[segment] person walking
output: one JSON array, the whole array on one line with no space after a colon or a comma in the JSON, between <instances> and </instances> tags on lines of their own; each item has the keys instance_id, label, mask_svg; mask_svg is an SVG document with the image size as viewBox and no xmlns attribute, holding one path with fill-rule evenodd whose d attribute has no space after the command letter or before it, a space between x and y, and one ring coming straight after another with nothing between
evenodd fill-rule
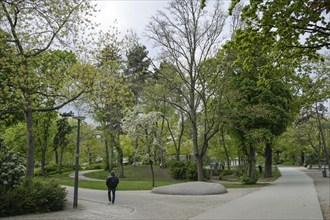
<instances>
[{"instance_id":1,"label":"person walking","mask_svg":"<svg viewBox=\"0 0 330 220\"><path fill-rule=\"evenodd\" d=\"M119 178L116 176L115 175L114 171L111 171L109 176L107 177L106 184L108 188L108 195L109 203L110 203L114 204L115 200L115 195L117 186L119 183ZM112 201L111 199L112 197Z\"/></svg>"}]
</instances>

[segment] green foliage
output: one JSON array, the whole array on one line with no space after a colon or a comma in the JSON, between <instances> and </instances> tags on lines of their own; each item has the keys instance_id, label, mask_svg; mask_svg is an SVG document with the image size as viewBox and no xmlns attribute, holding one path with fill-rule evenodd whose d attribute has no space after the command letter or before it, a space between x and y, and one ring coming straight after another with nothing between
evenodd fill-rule
<instances>
[{"instance_id":1,"label":"green foliage","mask_svg":"<svg viewBox=\"0 0 330 220\"><path fill-rule=\"evenodd\" d=\"M237 166L235 170L235 175L238 176L242 176L246 171L246 170L245 166L241 165L242 166Z\"/></svg>"},{"instance_id":2,"label":"green foliage","mask_svg":"<svg viewBox=\"0 0 330 220\"><path fill-rule=\"evenodd\" d=\"M26 126L24 123L20 122L21 123L14 124L10 126L6 127L6 128L3 135L2 136L4 144L12 151L21 155L26 155Z\"/></svg>"},{"instance_id":3,"label":"green foliage","mask_svg":"<svg viewBox=\"0 0 330 220\"><path fill-rule=\"evenodd\" d=\"M244 175L240 177L240 182L241 180L242 184L248 185L252 184L256 184L259 178L259 175L256 171L252 173L251 176L249 176L246 174L244 174Z\"/></svg>"},{"instance_id":4,"label":"green foliage","mask_svg":"<svg viewBox=\"0 0 330 220\"><path fill-rule=\"evenodd\" d=\"M148 165L140 165L136 166L130 165L124 167L125 173L123 174L125 174L124 178L121 178L121 180L130 181L145 181L149 179L151 180L151 176L150 178L151 173L150 169ZM160 181L164 182L168 182L175 181L170 177L170 173L168 169L164 169L157 166L155 166L154 169L155 176L156 182ZM105 180L109 174L109 172L104 170L100 171L86 173L85 176L98 179ZM115 173L118 173L118 168L114 168Z\"/></svg>"},{"instance_id":5,"label":"green foliage","mask_svg":"<svg viewBox=\"0 0 330 220\"><path fill-rule=\"evenodd\" d=\"M196 181L198 178L197 172L197 168L196 163L193 162L189 160L185 160L177 161L173 160L169 162L169 166L171 174L175 179L187 180L191 180Z\"/></svg>"},{"instance_id":6,"label":"green foliage","mask_svg":"<svg viewBox=\"0 0 330 220\"><path fill-rule=\"evenodd\" d=\"M151 184L150 184L152 180L151 176L151 172L148 165L135 166L131 165L129 166L125 166L124 171L125 177L120 179L119 191L132 190L151 190L152 188ZM99 179L101 182L93 181L87 181L79 180L79 187L93 189L106 190L105 181L110 172L103 170L98 171L87 173L84 176L92 178ZM155 179L155 186L160 186L174 184L182 182L183 181L176 180L171 177L170 172L168 168L164 169L157 166L154 167ZM52 178L62 185L74 186L74 179L68 177L68 173L65 174L52 176ZM115 173L118 174L120 169L114 168Z\"/></svg>"},{"instance_id":7,"label":"green foliage","mask_svg":"<svg viewBox=\"0 0 330 220\"><path fill-rule=\"evenodd\" d=\"M139 43L136 43L128 50L127 55L127 66L126 75L133 85L132 89L134 94L137 95L138 92L142 89L145 84L146 80L151 77L150 76L151 72L148 69L151 63L150 57L149 59L148 57L148 53L149 53L144 45L140 45Z\"/></svg>"},{"instance_id":8,"label":"green foliage","mask_svg":"<svg viewBox=\"0 0 330 220\"><path fill-rule=\"evenodd\" d=\"M235 172L236 171L232 170L222 169L224 170L220 170L219 174L220 172L220 176L226 176L235 174Z\"/></svg>"},{"instance_id":9,"label":"green foliage","mask_svg":"<svg viewBox=\"0 0 330 220\"><path fill-rule=\"evenodd\" d=\"M250 176L246 174L246 172L242 174L244 175L240 176L240 180L242 183L243 184L256 184L259 178L260 177L258 172L256 171L252 171Z\"/></svg>"},{"instance_id":10,"label":"green foliage","mask_svg":"<svg viewBox=\"0 0 330 220\"><path fill-rule=\"evenodd\" d=\"M235 171L235 175L238 176L242 184L256 184L258 180L260 177L260 173L255 170L252 170L250 174L248 172L248 166L246 165L240 165L242 166L238 166Z\"/></svg>"},{"instance_id":11,"label":"green foliage","mask_svg":"<svg viewBox=\"0 0 330 220\"><path fill-rule=\"evenodd\" d=\"M258 26L259 31L277 37L278 39L277 45L280 46L285 53L292 51L292 48L302 48L301 52L314 52L323 47L329 48L330 25L327 16L329 13L330 9L328 0L320 1L305 1L301 0L291 1L269 1L251 0L249 4L243 9L243 16L248 24L253 24ZM230 9L231 11L240 0L232 0L232 4ZM304 40L300 40L303 36Z\"/></svg>"},{"instance_id":12,"label":"green foliage","mask_svg":"<svg viewBox=\"0 0 330 220\"><path fill-rule=\"evenodd\" d=\"M69 123L68 121L68 117L72 117L73 115L73 114L72 112L69 113L65 113L60 115L63 116L56 121L57 131L54 138L54 143L55 147L65 148L67 145L68 144L67 135L73 132L73 128L72 127Z\"/></svg>"},{"instance_id":13,"label":"green foliage","mask_svg":"<svg viewBox=\"0 0 330 220\"><path fill-rule=\"evenodd\" d=\"M60 165L53 163L51 163L45 166L45 173L48 175L52 175L60 173ZM75 165L62 165L62 172L70 172L75 170ZM34 172L34 173L36 176L40 176L41 174L41 170L40 168L36 168Z\"/></svg>"},{"instance_id":14,"label":"green foliage","mask_svg":"<svg viewBox=\"0 0 330 220\"><path fill-rule=\"evenodd\" d=\"M90 170L99 169L103 169L104 168L104 164L102 163L97 163L95 164L91 164L84 167L82 168L85 170Z\"/></svg>"},{"instance_id":15,"label":"green foliage","mask_svg":"<svg viewBox=\"0 0 330 220\"><path fill-rule=\"evenodd\" d=\"M54 211L62 210L64 208L66 201L66 193L65 189L53 181L49 181L34 179L26 179L16 188L5 190L1 190L0 195L0 217L10 216L31 213L38 213Z\"/></svg>"},{"instance_id":16,"label":"green foliage","mask_svg":"<svg viewBox=\"0 0 330 220\"><path fill-rule=\"evenodd\" d=\"M21 158L16 154L9 151L3 146L0 145L1 146L0 153L0 189L2 190L6 190L8 189L17 187L24 175L25 171L25 167Z\"/></svg>"}]
</instances>

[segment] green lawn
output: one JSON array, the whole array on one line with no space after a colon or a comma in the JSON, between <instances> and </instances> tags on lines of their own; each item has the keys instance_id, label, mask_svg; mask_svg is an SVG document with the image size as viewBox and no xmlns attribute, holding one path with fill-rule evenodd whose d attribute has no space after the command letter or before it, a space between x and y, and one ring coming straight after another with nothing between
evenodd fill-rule
<instances>
[{"instance_id":1,"label":"green lawn","mask_svg":"<svg viewBox=\"0 0 330 220\"><path fill-rule=\"evenodd\" d=\"M152 190L152 178L150 168L149 166L124 166L124 178L120 178L120 182L118 186L119 190ZM109 174L108 172L103 170L102 170L84 174L87 177L104 180L100 182L79 180L79 187L93 189L106 190L105 180ZM173 179L170 175L168 169L162 169L158 167L154 167L155 179L155 186L161 186L174 184L179 183L183 181ZM68 177L69 173L65 173L61 175L53 175L51 178L63 185L74 186L74 179ZM115 173L118 174L118 169L114 169Z\"/></svg>"},{"instance_id":2,"label":"green lawn","mask_svg":"<svg viewBox=\"0 0 330 220\"><path fill-rule=\"evenodd\" d=\"M151 190L152 188L152 183L147 181L120 181L120 182L118 186L118 190L124 191L129 190ZM78 185L79 183L79 188L84 188L102 190L107 190L107 188L104 182L89 181L79 180ZM70 186L74 186L74 179L68 178L59 178L55 179L56 181L62 185ZM171 182L155 182L156 187L159 186L174 184Z\"/></svg>"},{"instance_id":3,"label":"green lawn","mask_svg":"<svg viewBox=\"0 0 330 220\"><path fill-rule=\"evenodd\" d=\"M131 166L125 166L124 169L124 178L121 178L121 180L126 181L152 181L150 166L146 165L136 166L129 165ZM156 183L157 181L174 182L172 183L183 182L181 181L175 180L175 179L171 177L169 169L163 169L158 167L154 167L154 172ZM109 173L106 171L102 170L94 172L84 174L87 177L104 180L108 177ZM116 174L117 176L118 174L118 168L115 168L114 170Z\"/></svg>"},{"instance_id":4,"label":"green lawn","mask_svg":"<svg viewBox=\"0 0 330 220\"><path fill-rule=\"evenodd\" d=\"M149 166L124 166L124 178L120 178L120 182L117 188L122 191L131 190L152 190L152 180L150 168ZM103 180L99 182L95 181L89 181L79 180L79 187L84 188L102 190L106 190L107 188L105 184L105 181L109 173L103 170L99 170L91 173L86 173L85 176L88 177ZM154 167L155 179L155 186L161 186L174 184L183 182L185 181L176 180L171 177L168 169L162 169L158 167ZM228 182L222 184L227 188L242 188L261 187L269 185L269 182L276 180L280 176L280 172L277 170L273 170L274 177L270 178L261 178L259 181L260 183L252 185L245 185L235 182L228 181ZM51 176L51 180L52 179L56 180L59 184L69 186L74 186L74 179L68 177L68 173L64 173L60 175L59 174ZM115 173L118 174L118 169L114 169Z\"/></svg>"}]
</instances>

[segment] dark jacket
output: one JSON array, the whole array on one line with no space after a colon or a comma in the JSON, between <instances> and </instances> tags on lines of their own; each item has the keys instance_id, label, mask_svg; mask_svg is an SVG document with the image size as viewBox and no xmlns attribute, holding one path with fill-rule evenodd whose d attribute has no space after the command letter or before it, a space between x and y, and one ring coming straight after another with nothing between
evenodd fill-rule
<instances>
[{"instance_id":1,"label":"dark jacket","mask_svg":"<svg viewBox=\"0 0 330 220\"><path fill-rule=\"evenodd\" d=\"M119 179L118 177L113 174L115 173L112 173L107 177L106 184L108 188L109 189L113 189L117 188L117 186L119 183Z\"/></svg>"}]
</instances>

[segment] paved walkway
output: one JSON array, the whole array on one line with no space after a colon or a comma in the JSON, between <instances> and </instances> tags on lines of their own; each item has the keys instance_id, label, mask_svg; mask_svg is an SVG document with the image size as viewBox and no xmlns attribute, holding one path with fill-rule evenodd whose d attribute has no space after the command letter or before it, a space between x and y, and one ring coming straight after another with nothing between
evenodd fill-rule
<instances>
[{"instance_id":1,"label":"paved walkway","mask_svg":"<svg viewBox=\"0 0 330 220\"><path fill-rule=\"evenodd\" d=\"M263 219L281 220L285 219L306 220L321 220L323 219L315 188L312 179L308 177L305 173L295 168L280 168L282 175L280 178L269 186L261 188L252 188L228 189L228 193L215 195L191 196L154 194L149 191L121 191L117 191L115 205L109 205L107 199L107 192L104 190L94 190L79 188L78 198L79 197L77 210L72 209L73 187L67 187L69 204L67 210L51 213L37 214L18 216L3 219L16 220L54 219L71 220L92 219L96 220L111 219L180 219L184 220L189 219Z\"/></svg>"},{"instance_id":2,"label":"paved walkway","mask_svg":"<svg viewBox=\"0 0 330 220\"><path fill-rule=\"evenodd\" d=\"M223 205L203 213L190 219L296 219L294 220L301 219L319 220L323 219L316 191L312 179L310 178L304 173L294 168L285 167L287 168L280 168L282 176L270 186L265 187L260 190L255 192L231 201Z\"/></svg>"},{"instance_id":3,"label":"paved walkway","mask_svg":"<svg viewBox=\"0 0 330 220\"><path fill-rule=\"evenodd\" d=\"M105 182L105 180L96 179L94 178L90 178L83 175L90 172L99 171L101 170L99 169L95 170L91 170L79 171L78 174L78 179L81 180L94 181ZM75 178L75 173L73 172L74 173L70 173L69 176L71 178Z\"/></svg>"}]
</instances>

